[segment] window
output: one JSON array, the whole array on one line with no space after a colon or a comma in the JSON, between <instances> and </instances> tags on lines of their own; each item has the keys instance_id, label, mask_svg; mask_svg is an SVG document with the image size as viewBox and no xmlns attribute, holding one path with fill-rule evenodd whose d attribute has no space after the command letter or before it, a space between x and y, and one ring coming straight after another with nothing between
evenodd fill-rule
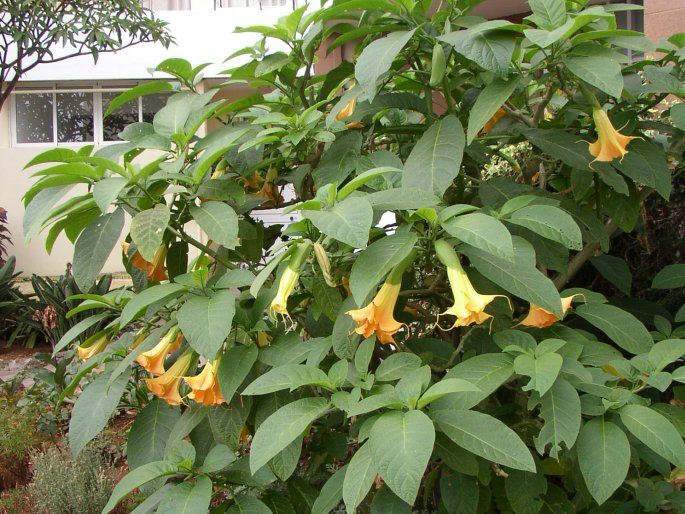
<instances>
[{"instance_id":1,"label":"window","mask_svg":"<svg viewBox=\"0 0 685 514\"><path fill-rule=\"evenodd\" d=\"M67 89L54 87L50 89L26 89L16 91L13 95L13 143L21 145L28 144L67 144L90 143L100 144L120 141L118 134L129 124L142 121L151 122L154 116L166 103L167 93L152 94L128 102L103 119L103 115L112 100L118 96L126 88L108 89Z\"/></svg>"}]
</instances>

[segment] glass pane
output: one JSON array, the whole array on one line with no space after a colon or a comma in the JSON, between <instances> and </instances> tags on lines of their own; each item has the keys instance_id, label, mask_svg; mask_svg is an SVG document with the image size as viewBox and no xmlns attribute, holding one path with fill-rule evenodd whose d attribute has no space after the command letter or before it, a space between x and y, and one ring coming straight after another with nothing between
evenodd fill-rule
<instances>
[{"instance_id":1,"label":"glass pane","mask_svg":"<svg viewBox=\"0 0 685 514\"><path fill-rule=\"evenodd\" d=\"M16 118L16 129L17 143L48 143L53 142L53 97L51 93L43 93L39 94L15 94Z\"/></svg>"},{"instance_id":2,"label":"glass pane","mask_svg":"<svg viewBox=\"0 0 685 514\"><path fill-rule=\"evenodd\" d=\"M142 97L143 121L145 122L152 123L154 116L160 109L166 105L167 100L170 95L167 93L154 93L156 94L147 95Z\"/></svg>"},{"instance_id":3,"label":"glass pane","mask_svg":"<svg viewBox=\"0 0 685 514\"><path fill-rule=\"evenodd\" d=\"M103 119L103 141L120 141L118 135L127 125L138 122L138 100L136 99L122 105ZM106 92L102 94L102 110L103 116L106 111L111 101L119 95L119 92Z\"/></svg>"},{"instance_id":4,"label":"glass pane","mask_svg":"<svg viewBox=\"0 0 685 514\"><path fill-rule=\"evenodd\" d=\"M57 93L57 138L58 142L93 142L94 136L93 93L78 92L80 93Z\"/></svg>"}]
</instances>

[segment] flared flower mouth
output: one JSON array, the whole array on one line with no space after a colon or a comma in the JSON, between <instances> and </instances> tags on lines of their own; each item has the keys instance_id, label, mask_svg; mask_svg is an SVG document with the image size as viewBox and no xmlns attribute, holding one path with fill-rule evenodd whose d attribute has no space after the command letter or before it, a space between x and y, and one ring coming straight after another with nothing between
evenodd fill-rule
<instances>
[{"instance_id":1,"label":"flared flower mouth","mask_svg":"<svg viewBox=\"0 0 685 514\"><path fill-rule=\"evenodd\" d=\"M286 267L281 276L277 293L270 305L272 312L289 318L290 316L287 309L287 302L290 295L294 289L299 279L299 271Z\"/></svg>"},{"instance_id":2,"label":"flared flower mouth","mask_svg":"<svg viewBox=\"0 0 685 514\"><path fill-rule=\"evenodd\" d=\"M503 295L487 295L478 293L473 286L461 265L458 256L450 244L443 240L437 240L435 244L436 253L440 261L445 265L454 300L454 305L438 315L438 323L441 316L450 315L456 318L450 329L473 324L480 324L493 317L485 312L485 308L497 297L509 298Z\"/></svg>"},{"instance_id":3,"label":"flared flower mouth","mask_svg":"<svg viewBox=\"0 0 685 514\"><path fill-rule=\"evenodd\" d=\"M183 378L191 389L191 391L188 396L191 399L206 406L217 405L225 401L220 389L217 377L219 363L218 359L211 362L208 361L201 372L197 375Z\"/></svg>"},{"instance_id":4,"label":"flared flower mouth","mask_svg":"<svg viewBox=\"0 0 685 514\"><path fill-rule=\"evenodd\" d=\"M180 386L183 380L183 376L187 371L194 356L193 352L189 351L180 356L174 364L169 369L157 378L146 379L146 383L148 387L153 394L171 405L179 405L184 402L180 394Z\"/></svg>"},{"instance_id":5,"label":"flared flower mouth","mask_svg":"<svg viewBox=\"0 0 685 514\"><path fill-rule=\"evenodd\" d=\"M91 344L87 346L78 346L77 351L78 356L82 361L86 361L95 355L103 352L106 347L110 341L109 336L103 335L100 337Z\"/></svg>"},{"instance_id":6,"label":"flared flower mouth","mask_svg":"<svg viewBox=\"0 0 685 514\"><path fill-rule=\"evenodd\" d=\"M524 326L542 328L546 328L563 319L567 312L571 307L573 300L576 296L583 296L579 294L561 298L563 316L561 318L535 304L531 304L528 315L520 322L516 326L520 325Z\"/></svg>"},{"instance_id":7,"label":"flared flower mouth","mask_svg":"<svg viewBox=\"0 0 685 514\"><path fill-rule=\"evenodd\" d=\"M146 261L138 251L135 252L133 256L131 256L131 265L147 274L148 281L157 282L168 280L167 271L165 265L167 250L166 246L162 244L156 251L152 262ZM129 243L124 242L122 245L122 249L125 256L128 256Z\"/></svg>"},{"instance_id":8,"label":"flared flower mouth","mask_svg":"<svg viewBox=\"0 0 685 514\"><path fill-rule=\"evenodd\" d=\"M593 111L593 119L597 130L598 138L596 142L589 144L589 152L596 158L591 162L610 162L617 158L622 158L628 153L627 146L633 139L640 139L637 137L623 135L614 128L606 112L601 108L595 108Z\"/></svg>"},{"instance_id":9,"label":"flared flower mouth","mask_svg":"<svg viewBox=\"0 0 685 514\"><path fill-rule=\"evenodd\" d=\"M136 362L153 375L158 376L162 375L165 371L164 365L166 357L171 353L177 350L180 346L183 336L178 329L173 329L161 339L159 343L150 350L142 353L136 358Z\"/></svg>"},{"instance_id":10,"label":"flared flower mouth","mask_svg":"<svg viewBox=\"0 0 685 514\"><path fill-rule=\"evenodd\" d=\"M374 298L366 307L359 309L347 311L347 314L351 316L359 325L354 331L366 338L375 333L379 341L384 344L395 342L393 337L404 325L394 319L393 312L398 298L401 285L400 283L394 284L385 282Z\"/></svg>"}]
</instances>

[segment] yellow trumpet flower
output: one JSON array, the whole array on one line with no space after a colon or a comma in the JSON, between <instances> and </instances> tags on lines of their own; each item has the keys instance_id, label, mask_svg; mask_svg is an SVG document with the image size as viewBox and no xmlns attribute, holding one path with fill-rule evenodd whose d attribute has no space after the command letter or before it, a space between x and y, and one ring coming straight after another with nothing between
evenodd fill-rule
<instances>
[{"instance_id":1,"label":"yellow trumpet flower","mask_svg":"<svg viewBox=\"0 0 685 514\"><path fill-rule=\"evenodd\" d=\"M156 251L152 262L146 261L137 250L131 258L131 264L142 271L146 272L149 281L158 282L168 279L165 263L167 249L165 245L161 245ZM127 257L130 244L125 241L122 245L123 254Z\"/></svg>"},{"instance_id":2,"label":"yellow trumpet flower","mask_svg":"<svg viewBox=\"0 0 685 514\"><path fill-rule=\"evenodd\" d=\"M93 356L102 352L110 342L110 338L106 335L102 335L89 345L86 341L87 346L79 346L77 349L77 353L80 359L85 361Z\"/></svg>"},{"instance_id":3,"label":"yellow trumpet flower","mask_svg":"<svg viewBox=\"0 0 685 514\"><path fill-rule=\"evenodd\" d=\"M459 258L453 248L445 240L439 240L435 242L437 257L447 268L447 273L454 299L454 305L438 315L438 321L440 316L449 315L455 316L456 319L451 328L476 324L480 324L493 316L483 311L497 296L506 297L502 295L484 295L477 292L471 283L466 273L459 262Z\"/></svg>"},{"instance_id":4,"label":"yellow trumpet flower","mask_svg":"<svg viewBox=\"0 0 685 514\"><path fill-rule=\"evenodd\" d=\"M347 314L351 316L360 326L355 329L355 332L368 339L375 332L379 341L384 344L389 343L395 343L393 335L399 331L403 324L394 319L393 313L401 286L400 282L394 283L386 281L373 299L366 307L359 309L347 311Z\"/></svg>"},{"instance_id":5,"label":"yellow trumpet flower","mask_svg":"<svg viewBox=\"0 0 685 514\"><path fill-rule=\"evenodd\" d=\"M339 121L343 120L351 116L356 108L357 102L357 97L355 97L347 103L337 114L335 118Z\"/></svg>"},{"instance_id":6,"label":"yellow trumpet flower","mask_svg":"<svg viewBox=\"0 0 685 514\"><path fill-rule=\"evenodd\" d=\"M307 240L299 243L293 255L290 259L286 268L282 274L279 283L277 293L270 305L271 312L279 314L287 318L291 318L287 309L287 304L288 298L294 289L298 282L300 273L300 268L309 254L313 243Z\"/></svg>"},{"instance_id":7,"label":"yellow trumpet flower","mask_svg":"<svg viewBox=\"0 0 685 514\"><path fill-rule=\"evenodd\" d=\"M217 405L223 403L224 399L219 386L217 378L217 374L219 363L219 359L212 362L207 362L201 372L194 376L188 377L184 377L185 381L192 390L188 397L207 406Z\"/></svg>"},{"instance_id":8,"label":"yellow trumpet flower","mask_svg":"<svg viewBox=\"0 0 685 514\"><path fill-rule=\"evenodd\" d=\"M180 405L183 401L179 389L184 375L190 366L191 362L194 358L194 352L188 351L179 357L175 363L164 373L156 378L146 379L146 383L151 392L171 405Z\"/></svg>"},{"instance_id":9,"label":"yellow trumpet flower","mask_svg":"<svg viewBox=\"0 0 685 514\"><path fill-rule=\"evenodd\" d=\"M606 112L600 107L593 108L593 117L598 135L598 141L589 144L589 151L595 158L592 162L598 161L603 162L609 162L618 157L623 158L628 151L626 147L633 139L639 139L636 137L622 135L614 128Z\"/></svg>"},{"instance_id":10,"label":"yellow trumpet flower","mask_svg":"<svg viewBox=\"0 0 685 514\"><path fill-rule=\"evenodd\" d=\"M164 362L169 353L176 351L179 347L182 341L183 336L180 332L178 328L174 328L167 333L160 341L157 345L150 350L140 354L135 360L145 369L157 377L165 373Z\"/></svg>"},{"instance_id":11,"label":"yellow trumpet flower","mask_svg":"<svg viewBox=\"0 0 685 514\"><path fill-rule=\"evenodd\" d=\"M528 314L518 325L541 328L548 327L562 319L550 312L532 303ZM565 315L571 307L573 299L580 295L576 294L568 297L562 297L561 299L563 315Z\"/></svg>"},{"instance_id":12,"label":"yellow trumpet flower","mask_svg":"<svg viewBox=\"0 0 685 514\"><path fill-rule=\"evenodd\" d=\"M354 331L366 338L375 333L378 340L383 344L395 342L393 336L404 324L394 319L393 313L400 292L402 275L407 266L412 263L416 255L413 250L404 260L393 269L384 283L373 299L367 306L360 309L351 310L346 312L360 325Z\"/></svg>"},{"instance_id":13,"label":"yellow trumpet flower","mask_svg":"<svg viewBox=\"0 0 685 514\"><path fill-rule=\"evenodd\" d=\"M496 112L486 123L480 131L480 135L486 136L490 130L494 127L499 120L507 114L506 110L501 106Z\"/></svg>"}]
</instances>

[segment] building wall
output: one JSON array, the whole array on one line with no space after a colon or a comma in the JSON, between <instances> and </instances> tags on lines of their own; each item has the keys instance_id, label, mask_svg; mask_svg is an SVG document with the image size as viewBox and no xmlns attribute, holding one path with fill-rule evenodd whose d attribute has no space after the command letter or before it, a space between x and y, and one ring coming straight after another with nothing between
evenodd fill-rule
<instances>
[{"instance_id":1,"label":"building wall","mask_svg":"<svg viewBox=\"0 0 685 514\"><path fill-rule=\"evenodd\" d=\"M676 33L685 32L685 0L644 0L644 21L645 31L649 38L655 41L658 41L663 38L667 38Z\"/></svg>"}]
</instances>

